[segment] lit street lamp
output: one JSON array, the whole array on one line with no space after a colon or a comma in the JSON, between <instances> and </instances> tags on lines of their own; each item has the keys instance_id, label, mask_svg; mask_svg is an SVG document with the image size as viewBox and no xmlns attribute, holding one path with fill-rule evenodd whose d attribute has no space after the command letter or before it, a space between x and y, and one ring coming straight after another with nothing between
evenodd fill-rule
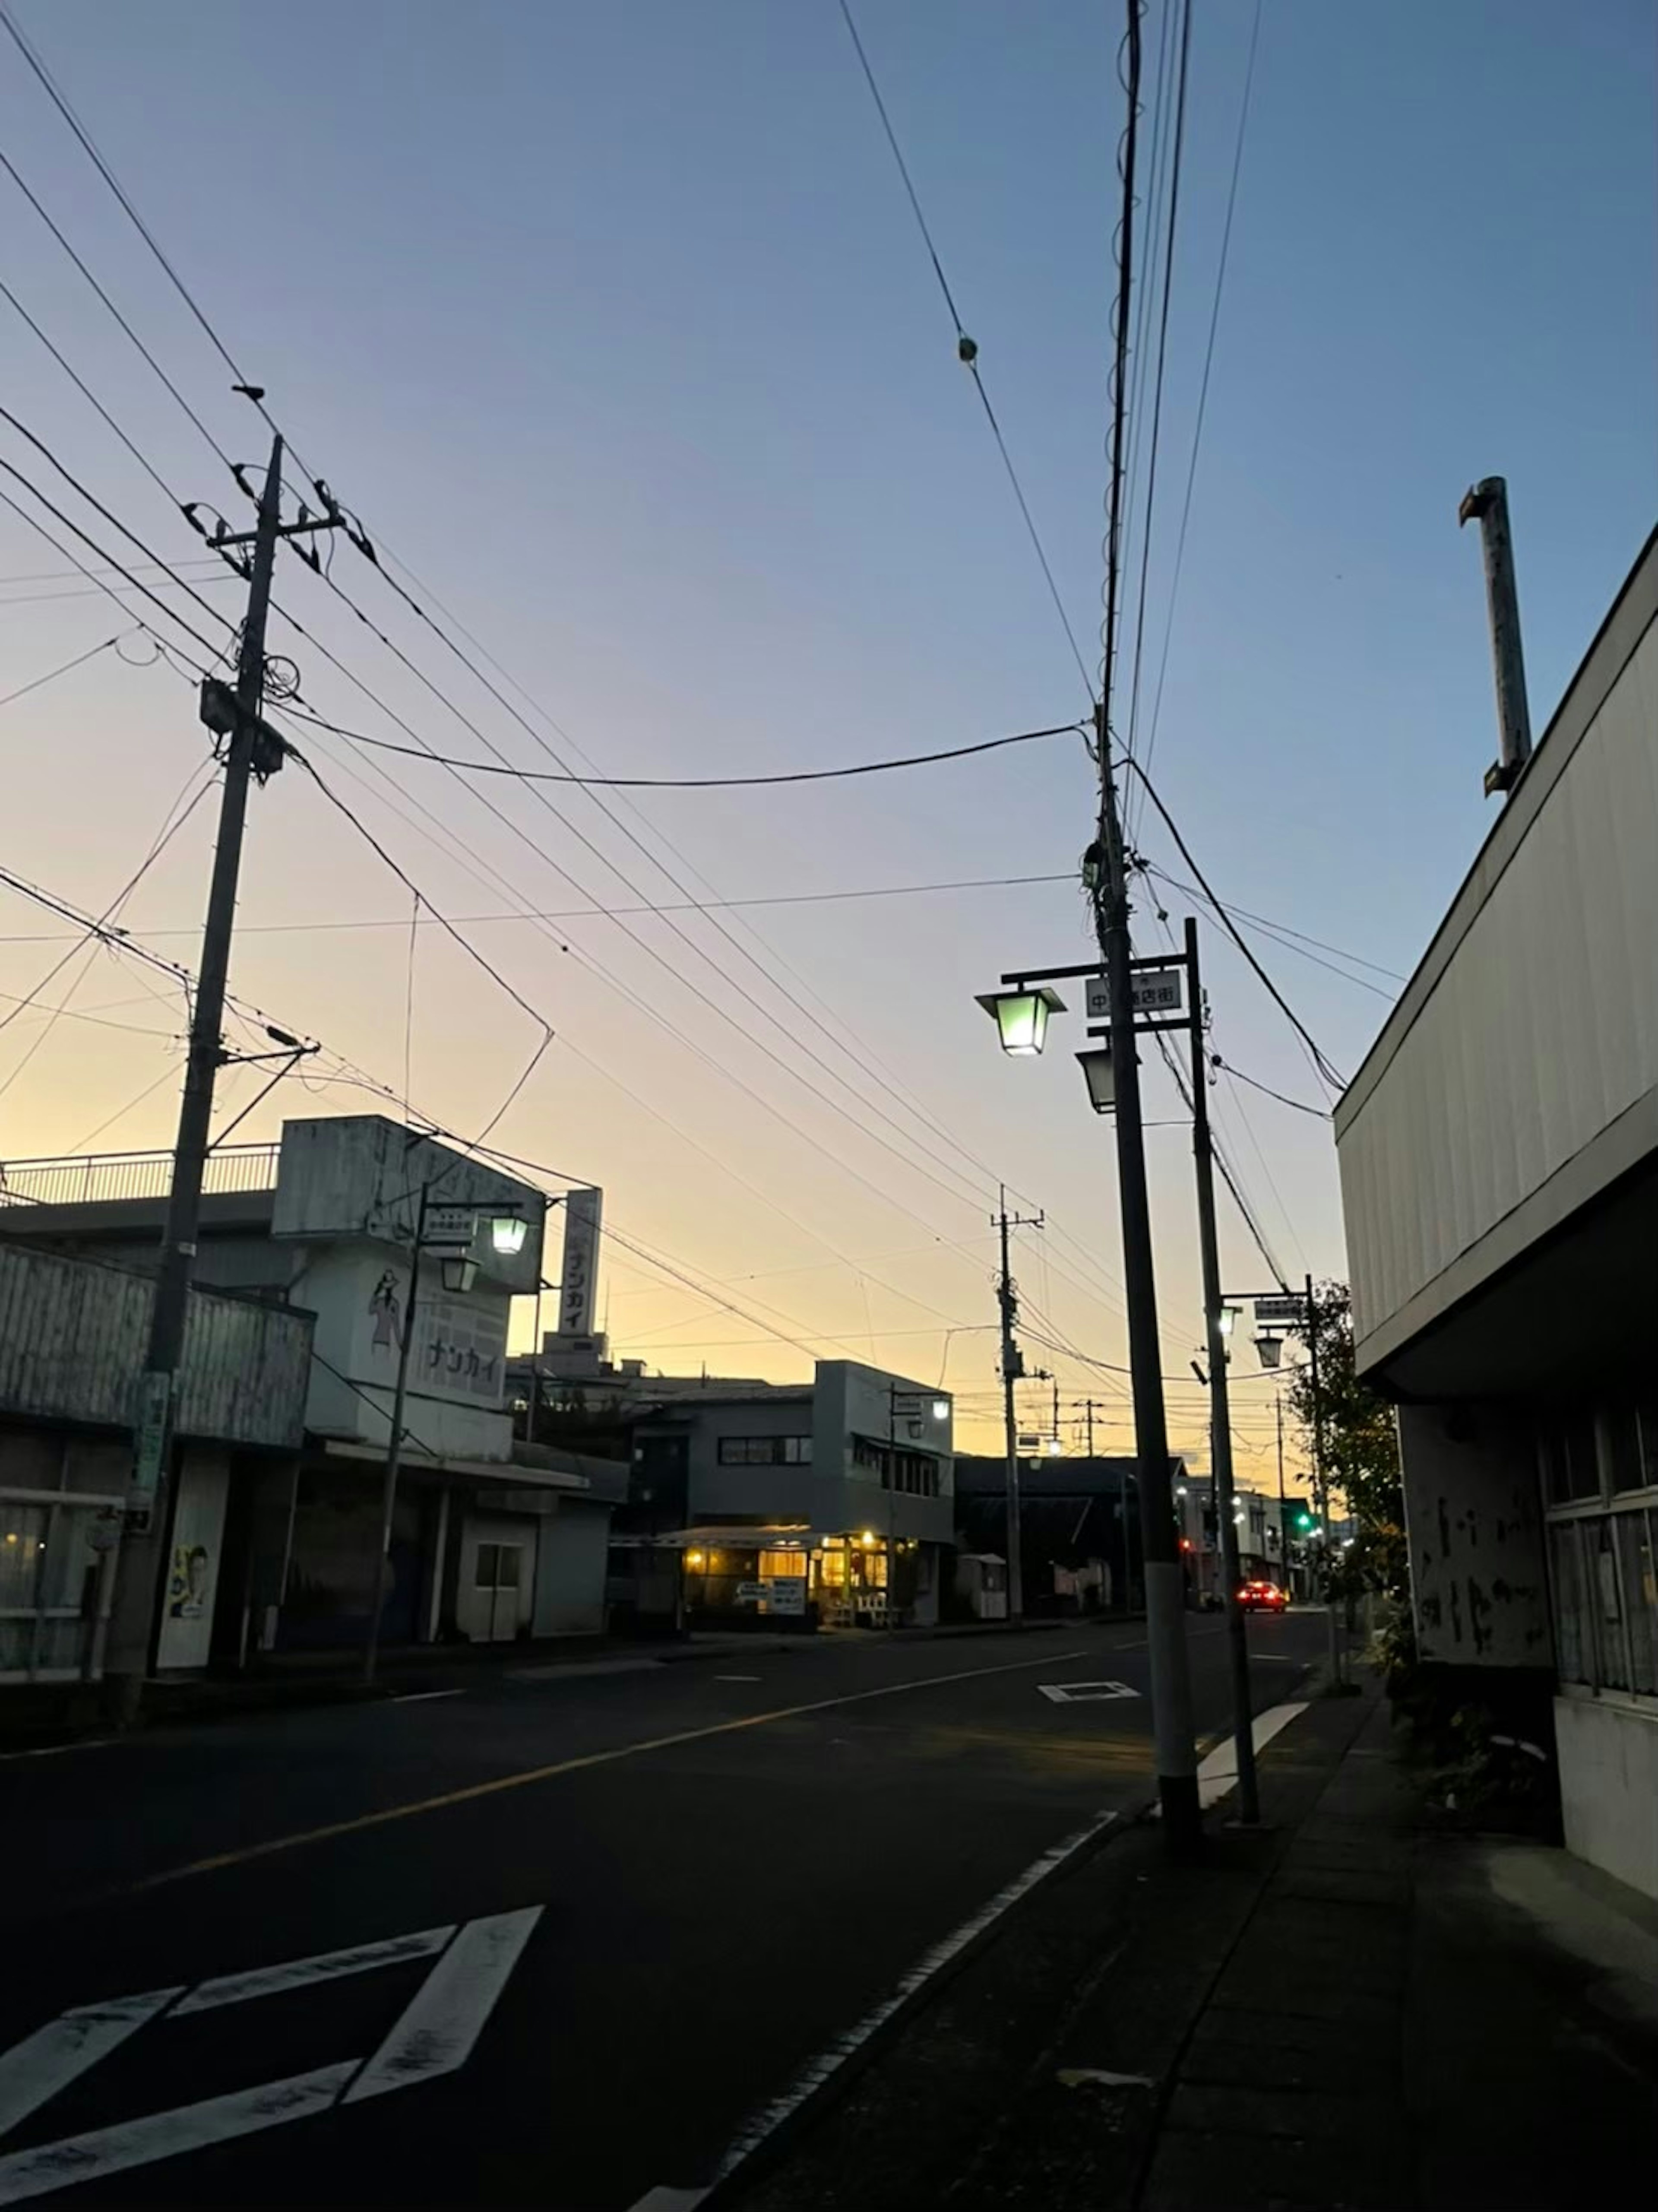
<instances>
[{"instance_id":1,"label":"lit street lamp","mask_svg":"<svg viewBox=\"0 0 1658 2212\"><path fill-rule=\"evenodd\" d=\"M1064 1002L1051 988L1042 986L1033 988L1018 988L978 995L977 1001L997 1022L1003 1052L1016 1056L1035 1056L1043 1051L1050 1012L1064 1011Z\"/></svg>"},{"instance_id":2,"label":"lit street lamp","mask_svg":"<svg viewBox=\"0 0 1658 2212\"><path fill-rule=\"evenodd\" d=\"M479 1269L472 1250L487 1230L491 1252L497 1258L514 1258L524 1249L529 1225L519 1215L504 1211L494 1215L470 1206L430 1207L430 1184L422 1183L414 1232L410 1243L410 1278L404 1310L382 1498L380 1538L375 1555L363 1676L365 1686L372 1686L375 1675L404 1425L408 1378L422 1253L436 1254L443 1289L451 1295L463 1295L472 1288Z\"/></svg>"}]
</instances>

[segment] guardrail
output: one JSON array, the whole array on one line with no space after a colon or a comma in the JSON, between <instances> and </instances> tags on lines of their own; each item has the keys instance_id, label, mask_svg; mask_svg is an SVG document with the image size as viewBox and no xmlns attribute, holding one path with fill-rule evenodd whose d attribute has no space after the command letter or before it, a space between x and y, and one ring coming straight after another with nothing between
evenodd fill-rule
<instances>
[{"instance_id":1,"label":"guardrail","mask_svg":"<svg viewBox=\"0 0 1658 2212\"><path fill-rule=\"evenodd\" d=\"M171 1189L173 1157L170 1150L0 1162L0 1206L58 1206L111 1200L154 1199L166 1196ZM280 1146L273 1143L227 1146L210 1153L205 1164L203 1188L204 1194L233 1194L275 1188Z\"/></svg>"}]
</instances>

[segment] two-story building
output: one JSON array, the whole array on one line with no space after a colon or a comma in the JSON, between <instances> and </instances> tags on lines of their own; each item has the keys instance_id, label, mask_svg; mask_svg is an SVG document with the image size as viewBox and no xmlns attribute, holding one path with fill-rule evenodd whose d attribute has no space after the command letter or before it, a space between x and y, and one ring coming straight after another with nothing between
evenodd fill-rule
<instances>
[{"instance_id":1,"label":"two-story building","mask_svg":"<svg viewBox=\"0 0 1658 2212\"><path fill-rule=\"evenodd\" d=\"M625 1492L626 1466L515 1442L506 1371L511 1301L535 1295L540 1279L545 1194L465 1154L377 1115L289 1120L278 1146L220 1147L210 1157L195 1272L197 1285L304 1311L308 1330L300 1447L280 1468L264 1465L213 1483L186 1461L175 1481L173 1514L192 1547L238 1561L251 1653L346 1647L365 1640L378 1574L382 1490L399 1361L408 1363L404 1438L380 1632L386 1644L513 1638L602 1630L610 1510ZM71 1252L143 1273L155 1267L172 1158L161 1153L6 1164L0 1231L42 1251ZM466 1246L467 1285L448 1285L442 1260L470 1223L521 1218L526 1233L515 1252L502 1253L481 1232ZM428 1241L414 1267L424 1197Z\"/></svg>"},{"instance_id":2,"label":"two-story building","mask_svg":"<svg viewBox=\"0 0 1658 2212\"><path fill-rule=\"evenodd\" d=\"M1600 1866L1658 1897L1658 533L1630 574L1418 968L1335 1113L1359 1374L1398 1401L1415 1614L1421 1654L1461 1693L1556 1753L1567 1844Z\"/></svg>"},{"instance_id":3,"label":"two-story building","mask_svg":"<svg viewBox=\"0 0 1658 2212\"><path fill-rule=\"evenodd\" d=\"M780 1626L926 1624L935 1621L953 1540L953 1407L948 1393L856 1362L817 1361L811 1384L699 1389L641 1413L635 1422L626 1543L618 1545L613 1593L642 1620L767 1620Z\"/></svg>"}]
</instances>

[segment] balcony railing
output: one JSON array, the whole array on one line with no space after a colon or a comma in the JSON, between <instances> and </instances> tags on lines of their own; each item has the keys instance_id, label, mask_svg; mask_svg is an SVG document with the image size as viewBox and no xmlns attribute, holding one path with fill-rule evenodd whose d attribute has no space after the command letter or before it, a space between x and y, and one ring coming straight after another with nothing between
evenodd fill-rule
<instances>
[{"instance_id":1,"label":"balcony railing","mask_svg":"<svg viewBox=\"0 0 1658 2212\"><path fill-rule=\"evenodd\" d=\"M125 1200L151 1200L167 1196L171 1188L173 1157L170 1150L0 1162L0 1207L68 1205ZM208 1194L246 1193L276 1188L279 1146L274 1143L225 1146L210 1152L205 1163L203 1189Z\"/></svg>"}]
</instances>

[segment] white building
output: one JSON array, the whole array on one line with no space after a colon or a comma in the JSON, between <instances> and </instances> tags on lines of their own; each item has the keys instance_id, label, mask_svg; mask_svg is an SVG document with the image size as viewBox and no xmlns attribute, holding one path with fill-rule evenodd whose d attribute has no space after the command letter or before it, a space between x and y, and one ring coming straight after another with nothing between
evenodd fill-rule
<instances>
[{"instance_id":1,"label":"white building","mask_svg":"<svg viewBox=\"0 0 1658 2212\"><path fill-rule=\"evenodd\" d=\"M643 1617L682 1610L692 1618L787 1613L811 1623L933 1623L953 1542L953 1405L945 1392L851 1361L819 1361L811 1385L701 1389L657 1407L636 1422L629 1516L634 1601ZM788 1584L780 1607L770 1583Z\"/></svg>"},{"instance_id":2,"label":"white building","mask_svg":"<svg viewBox=\"0 0 1658 2212\"><path fill-rule=\"evenodd\" d=\"M1567 1844L1626 1881L1658 1894L1658 534L1646 546L1336 1116L1359 1373L1399 1401L1416 1620L1424 1657L1556 1749Z\"/></svg>"},{"instance_id":3,"label":"white building","mask_svg":"<svg viewBox=\"0 0 1658 2212\"><path fill-rule=\"evenodd\" d=\"M210 1157L194 1279L300 1309L313 1319L301 1449L280 1468L250 1465L245 1479L211 1481L186 1462L173 1485L173 1537L206 1553L246 1619L243 1644L250 1653L343 1647L365 1640L380 1524L382 1485L399 1357L409 1340L404 1437L381 1632L386 1644L498 1640L601 1631L610 1508L625 1492L626 1466L514 1443L505 1356L512 1298L533 1296L540 1282L545 1194L379 1115L290 1120L278 1146L222 1148ZM7 1235L147 1271L156 1264L169 1154L8 1164L1 1219ZM469 1247L477 1276L466 1290L446 1289L436 1243L422 1253L410 1319L410 1258L425 1190L428 1230L516 1213L528 1231L516 1255L498 1255L483 1233Z\"/></svg>"}]
</instances>

